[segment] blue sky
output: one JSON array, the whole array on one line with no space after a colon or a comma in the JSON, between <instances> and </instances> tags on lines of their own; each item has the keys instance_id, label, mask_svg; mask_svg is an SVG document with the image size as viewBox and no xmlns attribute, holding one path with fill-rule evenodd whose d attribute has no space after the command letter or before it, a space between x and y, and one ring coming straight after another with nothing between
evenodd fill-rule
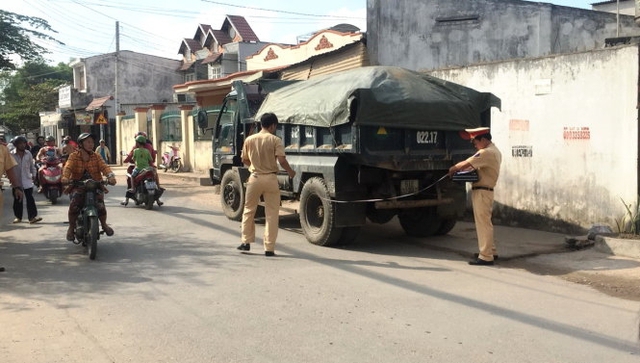
<instances>
[{"instance_id":1,"label":"blue sky","mask_svg":"<svg viewBox=\"0 0 640 363\"><path fill-rule=\"evenodd\" d=\"M322 29L341 23L350 23L366 31L366 0L324 0L320 1L298 0L184 0L177 1L150 0L3 0L0 7L4 10L45 19L59 33L54 35L64 46L48 43L42 44L53 52L45 56L51 62L68 62L71 58L91 56L115 51L115 21L120 21L120 49L137 51L173 59L181 59L177 53L182 39L193 37L199 23L209 24L214 28L220 28L225 14L245 16L260 40L267 42L296 43L296 36ZM554 0L542 2L588 9L595 0Z\"/></svg>"}]
</instances>

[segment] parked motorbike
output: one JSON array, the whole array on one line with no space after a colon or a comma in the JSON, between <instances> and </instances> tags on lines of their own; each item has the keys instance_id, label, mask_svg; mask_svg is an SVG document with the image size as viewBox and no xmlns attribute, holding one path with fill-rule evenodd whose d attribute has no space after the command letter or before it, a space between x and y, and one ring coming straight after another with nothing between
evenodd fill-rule
<instances>
[{"instance_id":1,"label":"parked motorbike","mask_svg":"<svg viewBox=\"0 0 640 363\"><path fill-rule=\"evenodd\" d=\"M154 202L157 202L159 206L163 204L159 200L165 189L159 188L155 180L155 172L153 168L144 168L135 178L136 187L134 191L127 190L126 194L127 202L122 203L125 207L128 203L128 199L133 199L136 205L144 204L147 210L152 210ZM128 180L131 179L132 168L126 172Z\"/></svg>"},{"instance_id":2,"label":"parked motorbike","mask_svg":"<svg viewBox=\"0 0 640 363\"><path fill-rule=\"evenodd\" d=\"M91 260L95 259L97 252L97 244L100 234L106 233L103 231L99 231L99 227L100 223L98 215L98 211L96 203L97 195L103 192L102 187L108 183L105 181L99 181L90 179L79 181L74 181L73 185L78 188L75 192L85 193L84 204L78 216L74 233L77 244L81 244L88 247L88 255Z\"/></svg>"},{"instance_id":3,"label":"parked motorbike","mask_svg":"<svg viewBox=\"0 0 640 363\"><path fill-rule=\"evenodd\" d=\"M62 186L61 179L62 175L61 160L56 157L50 156L41 160L42 164L44 164L44 168L39 169L38 173L39 173L38 177L42 191L46 198L50 200L52 204L56 204L58 199L62 193Z\"/></svg>"},{"instance_id":4,"label":"parked motorbike","mask_svg":"<svg viewBox=\"0 0 640 363\"><path fill-rule=\"evenodd\" d=\"M162 164L158 166L165 171L170 170L175 173L177 173L181 171L183 167L182 161L179 155L179 148L175 146L169 146L170 150L169 152L164 152L162 156Z\"/></svg>"}]
</instances>

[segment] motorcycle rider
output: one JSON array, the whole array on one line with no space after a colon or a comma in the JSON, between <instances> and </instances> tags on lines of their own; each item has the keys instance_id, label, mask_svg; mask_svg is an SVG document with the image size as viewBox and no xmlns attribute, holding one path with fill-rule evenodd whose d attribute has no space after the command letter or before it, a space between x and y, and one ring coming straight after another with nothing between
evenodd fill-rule
<instances>
[{"instance_id":1,"label":"motorcycle rider","mask_svg":"<svg viewBox=\"0 0 640 363\"><path fill-rule=\"evenodd\" d=\"M159 177L155 163L157 155L157 151L153 147L152 143L148 138L147 133L143 131L139 131L134 135L134 139L136 139L136 143L131 150L128 155L123 161L123 163L134 163L133 154L137 147L137 138L142 135L146 141L144 147L150 152L151 156L151 161L150 165L153 169L155 180L158 187L160 193L156 200L157 204L161 207L164 203L159 200L165 189L160 186ZM131 178L127 178L127 189L132 189L133 186ZM125 206L128 205L129 198L125 194L125 198L120 204ZM130 175L133 171L135 167L133 164L129 166L127 171Z\"/></svg>"},{"instance_id":2,"label":"motorcycle rider","mask_svg":"<svg viewBox=\"0 0 640 363\"><path fill-rule=\"evenodd\" d=\"M152 157L149 151L145 146L147 139L143 135L139 135L136 139L137 148L133 150L133 159L135 166L131 174L131 182L132 186L130 191L134 193L137 186L135 181L136 177L143 169L150 168L152 161Z\"/></svg>"},{"instance_id":3,"label":"motorcycle rider","mask_svg":"<svg viewBox=\"0 0 640 363\"><path fill-rule=\"evenodd\" d=\"M70 154L76 150L78 146L76 142L72 140L70 136L65 136L62 141L61 153L62 155L63 167Z\"/></svg>"},{"instance_id":4,"label":"motorcycle rider","mask_svg":"<svg viewBox=\"0 0 640 363\"><path fill-rule=\"evenodd\" d=\"M38 165L38 173L39 187L37 192L40 193L42 192L42 185L44 185L43 176L43 170L46 166L43 160L44 159L51 157L60 159L62 157L62 153L60 149L56 147L55 143L55 139L51 134L45 138L45 146L41 147L36 156L35 161Z\"/></svg>"},{"instance_id":5,"label":"motorcycle rider","mask_svg":"<svg viewBox=\"0 0 640 363\"><path fill-rule=\"evenodd\" d=\"M86 174L91 178L95 180L101 180L103 176L107 177L109 185L116 185L116 180L115 175L110 168L99 155L94 152L95 148L95 136L88 133L83 133L77 138L78 149L70 154L63 171L62 180L62 184L69 184L70 182L84 179ZM64 192L71 193L71 199L68 212L69 227L66 237L68 241L74 241L74 232L76 225L76 221L84 203L85 194L77 190L72 184ZM104 231L107 236L112 236L115 232L107 223L107 212L104 203L104 193L98 193L96 197L96 204L98 211L98 217Z\"/></svg>"},{"instance_id":6,"label":"motorcycle rider","mask_svg":"<svg viewBox=\"0 0 640 363\"><path fill-rule=\"evenodd\" d=\"M31 153L34 160L37 160L36 156L41 148L44 147L45 141L45 140L44 136L41 135L36 138L36 145L32 146L30 150Z\"/></svg>"},{"instance_id":7,"label":"motorcycle rider","mask_svg":"<svg viewBox=\"0 0 640 363\"><path fill-rule=\"evenodd\" d=\"M45 145L41 147L37 154L35 159L38 160L51 156L61 158L62 154L61 150L56 146L55 142L55 138L51 135L50 135L45 138Z\"/></svg>"}]
</instances>

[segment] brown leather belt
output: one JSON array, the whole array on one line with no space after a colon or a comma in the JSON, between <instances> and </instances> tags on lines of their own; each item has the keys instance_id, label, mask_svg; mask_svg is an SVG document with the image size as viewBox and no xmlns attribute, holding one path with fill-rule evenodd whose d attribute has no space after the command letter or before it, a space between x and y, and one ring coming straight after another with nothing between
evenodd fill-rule
<instances>
[{"instance_id":1,"label":"brown leather belt","mask_svg":"<svg viewBox=\"0 0 640 363\"><path fill-rule=\"evenodd\" d=\"M492 188L481 186L476 186L472 187L472 190L481 190L494 191L494 189Z\"/></svg>"}]
</instances>

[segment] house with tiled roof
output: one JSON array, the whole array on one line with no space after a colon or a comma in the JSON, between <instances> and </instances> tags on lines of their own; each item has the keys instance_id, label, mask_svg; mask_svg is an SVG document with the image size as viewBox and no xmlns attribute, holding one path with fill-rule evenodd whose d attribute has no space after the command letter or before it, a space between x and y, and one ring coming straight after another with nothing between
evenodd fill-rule
<instances>
[{"instance_id":1,"label":"house with tiled roof","mask_svg":"<svg viewBox=\"0 0 640 363\"><path fill-rule=\"evenodd\" d=\"M264 43L255 42L261 46L246 57L238 52L239 61L246 64L241 71L219 77L188 82L174 85L174 92L180 96L195 99L196 104L189 109L190 114L182 112L180 122L184 130L183 135L193 135L191 138L187 137L182 144L181 151L184 160L192 170L207 171L212 167L212 156L211 130L215 125L224 97L230 92L234 81L251 82L258 79L282 79L301 80L320 75L369 65L366 47L366 36L358 28L348 24L341 24L315 32L297 44ZM244 44L242 43L226 43L216 54L213 42L221 40L211 29L203 45L210 50L209 59L202 60L207 64L218 62L228 56L229 44ZM229 18L220 31L234 39L251 39L249 31L240 35L229 32L227 26L234 26L238 29L243 29L237 19ZM201 27L203 34L197 33L194 38L203 37L205 28Z\"/></svg>"},{"instance_id":2,"label":"house with tiled roof","mask_svg":"<svg viewBox=\"0 0 640 363\"><path fill-rule=\"evenodd\" d=\"M222 78L234 73L246 70L245 58L264 47L266 43L262 43L244 17L235 15L226 15L220 29L215 29L209 24L199 24L193 38L186 38L182 40L178 53L182 55L182 62L178 71L183 74L184 83L202 80Z\"/></svg>"}]
</instances>

